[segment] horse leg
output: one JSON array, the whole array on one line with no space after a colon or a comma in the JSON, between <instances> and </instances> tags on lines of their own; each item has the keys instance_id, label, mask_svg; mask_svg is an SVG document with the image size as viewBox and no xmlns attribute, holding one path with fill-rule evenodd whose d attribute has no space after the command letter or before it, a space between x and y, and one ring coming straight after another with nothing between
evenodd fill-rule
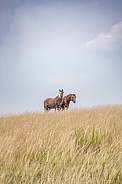
<instances>
[{"instance_id":1,"label":"horse leg","mask_svg":"<svg viewBox=\"0 0 122 184\"><path fill-rule=\"evenodd\" d=\"M62 108L63 112L65 110L65 106L63 105L61 105L60 107L60 111Z\"/></svg>"},{"instance_id":2,"label":"horse leg","mask_svg":"<svg viewBox=\"0 0 122 184\"><path fill-rule=\"evenodd\" d=\"M56 108L59 112L61 109L60 105L56 105L55 110L56 112Z\"/></svg>"},{"instance_id":3,"label":"horse leg","mask_svg":"<svg viewBox=\"0 0 122 184\"><path fill-rule=\"evenodd\" d=\"M65 106L67 112L69 106Z\"/></svg>"},{"instance_id":4,"label":"horse leg","mask_svg":"<svg viewBox=\"0 0 122 184\"><path fill-rule=\"evenodd\" d=\"M56 107L54 108L55 110L56 113Z\"/></svg>"},{"instance_id":5,"label":"horse leg","mask_svg":"<svg viewBox=\"0 0 122 184\"><path fill-rule=\"evenodd\" d=\"M49 109L48 108L44 108L44 112L49 112Z\"/></svg>"}]
</instances>

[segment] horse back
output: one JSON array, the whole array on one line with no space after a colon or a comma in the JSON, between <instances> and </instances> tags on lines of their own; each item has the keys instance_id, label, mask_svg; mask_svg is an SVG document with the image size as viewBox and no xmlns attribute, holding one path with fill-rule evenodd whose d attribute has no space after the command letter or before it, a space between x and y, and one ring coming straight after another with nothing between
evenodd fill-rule
<instances>
[{"instance_id":1,"label":"horse back","mask_svg":"<svg viewBox=\"0 0 122 184\"><path fill-rule=\"evenodd\" d=\"M46 98L48 99L44 100L44 106L47 106L51 108L55 108L56 102L55 98Z\"/></svg>"}]
</instances>

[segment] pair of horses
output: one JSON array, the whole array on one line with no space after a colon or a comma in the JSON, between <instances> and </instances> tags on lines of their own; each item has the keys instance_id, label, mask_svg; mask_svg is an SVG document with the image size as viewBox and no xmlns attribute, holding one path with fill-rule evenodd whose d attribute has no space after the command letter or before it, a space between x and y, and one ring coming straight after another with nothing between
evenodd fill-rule
<instances>
[{"instance_id":1,"label":"pair of horses","mask_svg":"<svg viewBox=\"0 0 122 184\"><path fill-rule=\"evenodd\" d=\"M71 101L75 103L76 103L76 95L74 94L68 94L68 95L63 97L64 92L62 88L62 90L59 89L59 95L54 98L48 98L44 100L44 110L46 111L50 111L51 109L55 109L56 112L56 109L59 110L63 109L62 110L68 109L70 102Z\"/></svg>"}]
</instances>

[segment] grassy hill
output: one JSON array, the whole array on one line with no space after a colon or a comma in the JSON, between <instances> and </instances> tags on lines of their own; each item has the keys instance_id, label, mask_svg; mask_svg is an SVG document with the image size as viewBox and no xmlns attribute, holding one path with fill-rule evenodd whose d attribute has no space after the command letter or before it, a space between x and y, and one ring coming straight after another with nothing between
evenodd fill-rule
<instances>
[{"instance_id":1,"label":"grassy hill","mask_svg":"<svg viewBox=\"0 0 122 184\"><path fill-rule=\"evenodd\" d=\"M109 106L72 110L67 112L49 113L29 113L14 115L0 117L0 183L3 184L82 184L122 184L122 105L117 105L115 106Z\"/></svg>"}]
</instances>

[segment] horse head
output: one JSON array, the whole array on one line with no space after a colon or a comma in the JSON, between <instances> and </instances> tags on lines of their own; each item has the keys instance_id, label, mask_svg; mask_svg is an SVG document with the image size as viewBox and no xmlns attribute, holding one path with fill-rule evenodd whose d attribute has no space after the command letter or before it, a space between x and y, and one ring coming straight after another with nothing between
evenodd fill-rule
<instances>
[{"instance_id":1,"label":"horse head","mask_svg":"<svg viewBox=\"0 0 122 184\"><path fill-rule=\"evenodd\" d=\"M70 101L74 102L75 104L76 102L76 94L70 94Z\"/></svg>"},{"instance_id":2,"label":"horse head","mask_svg":"<svg viewBox=\"0 0 122 184\"><path fill-rule=\"evenodd\" d=\"M59 88L59 98L62 98L63 96L63 92L64 94L63 88L61 91Z\"/></svg>"}]
</instances>

